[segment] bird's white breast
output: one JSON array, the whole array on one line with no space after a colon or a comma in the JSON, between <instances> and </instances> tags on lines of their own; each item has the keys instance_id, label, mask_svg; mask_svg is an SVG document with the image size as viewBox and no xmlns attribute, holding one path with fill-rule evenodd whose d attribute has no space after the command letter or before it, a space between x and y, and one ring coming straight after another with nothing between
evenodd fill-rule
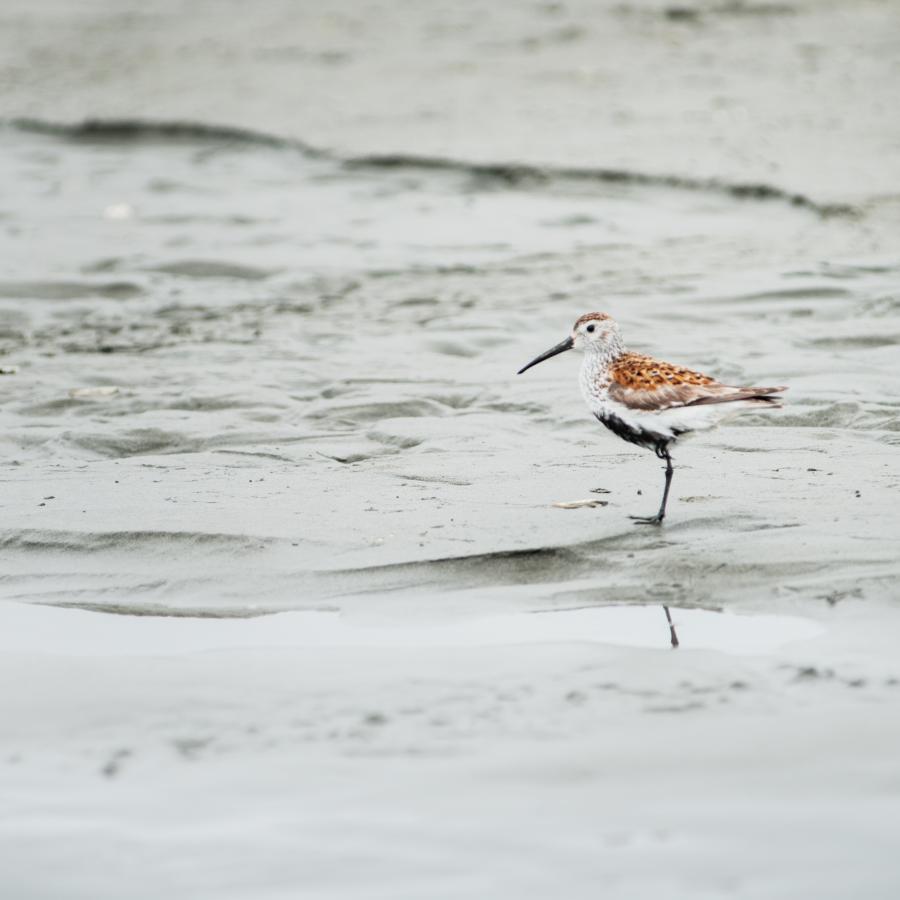
<instances>
[{"instance_id":1,"label":"bird's white breast","mask_svg":"<svg viewBox=\"0 0 900 900\"><path fill-rule=\"evenodd\" d=\"M581 393L590 410L595 413L598 405L604 403L608 398L608 392L612 379L609 369L610 359L597 353L585 353L580 370L579 381Z\"/></svg>"}]
</instances>

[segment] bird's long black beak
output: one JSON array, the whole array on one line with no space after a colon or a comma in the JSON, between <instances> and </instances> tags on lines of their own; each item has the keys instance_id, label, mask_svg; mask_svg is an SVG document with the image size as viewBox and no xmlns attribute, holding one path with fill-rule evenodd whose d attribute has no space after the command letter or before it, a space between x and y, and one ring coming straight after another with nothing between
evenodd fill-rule
<instances>
[{"instance_id":1,"label":"bird's long black beak","mask_svg":"<svg viewBox=\"0 0 900 900\"><path fill-rule=\"evenodd\" d=\"M570 336L563 341L544 353L534 359L516 373L521 374L530 368L550 358L573 348L573 338Z\"/></svg>"}]
</instances>

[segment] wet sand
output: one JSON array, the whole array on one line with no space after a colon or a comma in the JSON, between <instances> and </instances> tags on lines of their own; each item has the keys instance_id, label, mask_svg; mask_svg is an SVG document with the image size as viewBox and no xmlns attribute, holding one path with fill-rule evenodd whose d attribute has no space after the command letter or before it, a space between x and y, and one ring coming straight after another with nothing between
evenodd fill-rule
<instances>
[{"instance_id":1,"label":"wet sand","mask_svg":"<svg viewBox=\"0 0 900 900\"><path fill-rule=\"evenodd\" d=\"M547 4L477 16L416 3L397 20L374 6L335 7L326 15L268 2L250 28L212 8L17 7L4 12L8 89L0 99L0 221L7 249L0 272L1 540L0 879L14 897L486 897L605 896L895 897L900 871L890 847L898 822L898 504L900 268L895 142L896 11L887 3L782 5L610 6L590 16L577 5ZM626 516L653 511L663 482L657 460L602 431L581 406L574 359L560 357L518 378L513 373L591 308L615 314L630 345L738 383L789 383L786 409L747 416L678 448L670 518L661 530L634 529ZM682 647L672 651L662 603L671 607ZM645 52L646 71L623 68L621 54ZM506 101L489 115L477 98L491 89ZM607 505L562 510L553 503L586 499ZM441 73L426 92L409 74Z\"/></svg>"}]
</instances>

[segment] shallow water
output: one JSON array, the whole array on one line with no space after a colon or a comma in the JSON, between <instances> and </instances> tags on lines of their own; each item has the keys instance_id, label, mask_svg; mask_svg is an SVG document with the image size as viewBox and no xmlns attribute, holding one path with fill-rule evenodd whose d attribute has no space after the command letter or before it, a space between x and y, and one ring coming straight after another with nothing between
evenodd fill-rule
<instances>
[{"instance_id":1,"label":"shallow water","mask_svg":"<svg viewBox=\"0 0 900 900\"><path fill-rule=\"evenodd\" d=\"M0 607L0 651L54 653L69 657L156 656L225 650L324 649L383 649L458 648L547 644L595 643L657 649L670 646L669 626L663 608L632 605L514 613L489 617L473 615L461 620L428 621L428 617L386 616L375 622L327 610L280 613L251 619L117 616L79 610L62 610L36 605L10 604ZM680 650L709 649L737 655L769 654L791 642L811 639L823 633L822 625L796 617L764 615L746 616L713 611L678 609L673 622Z\"/></svg>"}]
</instances>

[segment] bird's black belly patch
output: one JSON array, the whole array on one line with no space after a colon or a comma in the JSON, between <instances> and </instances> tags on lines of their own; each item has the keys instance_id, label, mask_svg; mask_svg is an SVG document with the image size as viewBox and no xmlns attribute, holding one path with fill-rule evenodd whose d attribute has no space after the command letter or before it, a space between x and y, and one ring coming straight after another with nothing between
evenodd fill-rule
<instances>
[{"instance_id":1,"label":"bird's black belly patch","mask_svg":"<svg viewBox=\"0 0 900 900\"><path fill-rule=\"evenodd\" d=\"M674 438L662 435L630 424L614 414L610 413L595 414L598 419L605 427L624 440L652 451L660 458L665 458L668 446ZM673 429L674 437L683 432Z\"/></svg>"}]
</instances>

